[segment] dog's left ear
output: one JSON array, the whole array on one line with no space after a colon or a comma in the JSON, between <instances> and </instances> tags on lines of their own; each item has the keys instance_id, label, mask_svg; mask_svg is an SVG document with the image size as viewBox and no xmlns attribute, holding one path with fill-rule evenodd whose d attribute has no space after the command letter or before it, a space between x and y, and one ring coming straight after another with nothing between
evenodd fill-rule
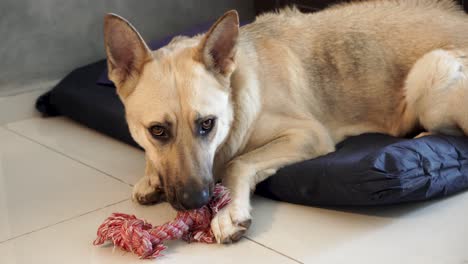
<instances>
[{"instance_id":1,"label":"dog's left ear","mask_svg":"<svg viewBox=\"0 0 468 264\"><path fill-rule=\"evenodd\" d=\"M239 19L237 11L232 10L225 13L222 17L218 19L202 39L199 52L200 58L207 68L223 75L224 76L229 76L235 69L235 57L239 31Z\"/></svg>"}]
</instances>

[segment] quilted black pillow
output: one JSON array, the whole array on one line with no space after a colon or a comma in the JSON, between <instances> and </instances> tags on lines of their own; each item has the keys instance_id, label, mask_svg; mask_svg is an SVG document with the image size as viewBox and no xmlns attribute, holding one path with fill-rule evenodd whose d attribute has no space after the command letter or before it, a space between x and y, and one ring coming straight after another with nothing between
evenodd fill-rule
<instances>
[{"instance_id":1,"label":"quilted black pillow","mask_svg":"<svg viewBox=\"0 0 468 264\"><path fill-rule=\"evenodd\" d=\"M337 151L321 157L286 167L278 171L276 175L257 186L257 192L265 196L278 200L307 205L369 205L392 204L413 201L419 201L449 195L468 188L468 138L441 135L424 137L416 139L403 139L380 134L366 134L347 139L337 146Z\"/></svg>"}]
</instances>

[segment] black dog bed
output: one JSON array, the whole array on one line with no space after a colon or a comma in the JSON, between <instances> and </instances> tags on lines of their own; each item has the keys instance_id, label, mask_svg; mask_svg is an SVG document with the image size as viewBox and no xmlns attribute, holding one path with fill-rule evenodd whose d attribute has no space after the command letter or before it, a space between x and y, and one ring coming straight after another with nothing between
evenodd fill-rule
<instances>
[{"instance_id":1,"label":"black dog bed","mask_svg":"<svg viewBox=\"0 0 468 264\"><path fill-rule=\"evenodd\" d=\"M282 168L273 176L258 185L256 193L270 198L293 203L308 205L369 205L390 204L423 200L453 194L468 187L468 142L466 137L436 136L429 136L417 139L403 139L377 134L368 134L347 139L337 146L337 151L328 155ZM132 145L137 146L130 136L124 117L124 109L113 87L104 85L98 85L96 81L105 69L105 60L74 70L53 89L40 97L37 101L37 109L47 116L64 115L94 129Z\"/></svg>"}]
</instances>

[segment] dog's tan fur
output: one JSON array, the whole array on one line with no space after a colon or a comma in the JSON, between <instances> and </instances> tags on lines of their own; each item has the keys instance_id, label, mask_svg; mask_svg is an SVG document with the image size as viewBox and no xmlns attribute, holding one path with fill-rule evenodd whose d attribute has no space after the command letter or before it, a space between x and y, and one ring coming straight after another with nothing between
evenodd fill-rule
<instances>
[{"instance_id":1,"label":"dog's tan fur","mask_svg":"<svg viewBox=\"0 0 468 264\"><path fill-rule=\"evenodd\" d=\"M303 14L292 8L258 17L256 21L239 29L237 13L233 11L226 13L206 34L190 38L179 37L160 50L150 52L139 35L126 21L114 15L107 16L105 28L110 77L116 84L120 96L125 105L129 127L134 138L147 152L147 173L135 187L134 198L144 204L161 188L171 201L175 188L192 183L196 188L213 182L212 178L220 179L231 189L233 201L212 220L212 229L219 242L230 242L238 239L248 227L250 216L249 196L256 183L275 173L277 169L286 165L332 152L335 144L350 136L368 132L379 132L401 137L420 125L430 132L456 134L468 133L468 58L468 17L450 0L396 0L392 1L370 1L336 6L314 14ZM215 115L218 121L207 141L193 135L193 123L197 116ZM152 122L172 122L174 136L170 143L160 144L149 134L148 129Z\"/></svg>"}]
</instances>

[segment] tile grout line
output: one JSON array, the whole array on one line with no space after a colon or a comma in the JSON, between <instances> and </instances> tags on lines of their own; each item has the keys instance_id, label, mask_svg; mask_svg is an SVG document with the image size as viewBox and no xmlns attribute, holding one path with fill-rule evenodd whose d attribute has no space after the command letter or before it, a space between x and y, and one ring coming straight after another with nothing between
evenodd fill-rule
<instances>
[{"instance_id":1,"label":"tile grout line","mask_svg":"<svg viewBox=\"0 0 468 264\"><path fill-rule=\"evenodd\" d=\"M40 145L52 151L68 158L85 166L95 170L113 179L132 187L133 185L111 175L110 174L92 166L74 158L64 153L46 145L16 131L9 128L6 123L0 126L9 131L32 142ZM30 231L26 233L18 235L2 241L0 241L0 244L13 240L50 227L78 218L111 206L130 200L128 198L123 200L122 200L97 209L80 214L60 221L53 224L48 225L35 230ZM293 261L297 263L303 264L304 263L279 251L256 241L249 237L244 236L244 238L258 245L274 252Z\"/></svg>"},{"instance_id":2,"label":"tile grout line","mask_svg":"<svg viewBox=\"0 0 468 264\"><path fill-rule=\"evenodd\" d=\"M263 244L254 240L251 238L247 236L244 236L242 237L256 244L274 252L291 260L298 263L303 264L305 264L304 263L279 251Z\"/></svg>"},{"instance_id":3,"label":"tile grout line","mask_svg":"<svg viewBox=\"0 0 468 264\"><path fill-rule=\"evenodd\" d=\"M12 237L2 241L0 241L0 245L9 241L37 232L48 228L56 225L70 221L81 217L98 211L124 202L131 200L128 198L123 200L122 200L93 210L76 215L59 221L55 223L47 225L31 231Z\"/></svg>"},{"instance_id":4,"label":"tile grout line","mask_svg":"<svg viewBox=\"0 0 468 264\"><path fill-rule=\"evenodd\" d=\"M14 134L26 139L32 142L40 145L56 153L66 157L85 166L95 170L111 178L127 185L131 187L133 187L133 185L122 180L102 170L83 162L71 156L53 148L42 143L34 139L20 133L4 125L3 127L10 132L14 133Z\"/></svg>"}]
</instances>

